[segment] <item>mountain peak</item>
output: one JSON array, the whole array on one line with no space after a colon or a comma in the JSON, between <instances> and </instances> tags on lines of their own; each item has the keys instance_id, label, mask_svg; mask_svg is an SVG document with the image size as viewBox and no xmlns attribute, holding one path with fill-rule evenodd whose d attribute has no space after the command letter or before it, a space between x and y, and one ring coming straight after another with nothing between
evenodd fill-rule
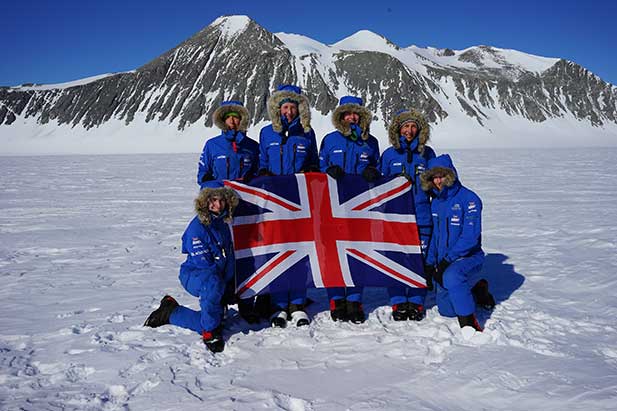
<instances>
[{"instance_id":1,"label":"mountain peak","mask_svg":"<svg viewBox=\"0 0 617 411\"><path fill-rule=\"evenodd\" d=\"M332 45L334 47L343 50L361 50L380 51L384 51L391 48L398 49L399 47L383 36L368 30L360 30L348 37Z\"/></svg>"},{"instance_id":2,"label":"mountain peak","mask_svg":"<svg viewBox=\"0 0 617 411\"><path fill-rule=\"evenodd\" d=\"M211 25L211 27L218 27L222 34L227 38L233 36L246 30L246 29L252 21L248 16L242 15L232 15L228 16L222 16L216 19Z\"/></svg>"}]
</instances>

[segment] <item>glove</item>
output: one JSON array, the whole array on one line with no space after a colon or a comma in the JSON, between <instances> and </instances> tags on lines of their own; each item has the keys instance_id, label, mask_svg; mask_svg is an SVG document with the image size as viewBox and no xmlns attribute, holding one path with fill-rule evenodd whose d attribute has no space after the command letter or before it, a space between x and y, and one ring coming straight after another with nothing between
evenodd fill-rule
<instances>
[{"instance_id":1,"label":"glove","mask_svg":"<svg viewBox=\"0 0 617 411\"><path fill-rule=\"evenodd\" d=\"M378 169L372 166L368 166L363 170L362 175L362 177L368 182L374 182L378 180L381 176L381 174Z\"/></svg>"},{"instance_id":2,"label":"glove","mask_svg":"<svg viewBox=\"0 0 617 411\"><path fill-rule=\"evenodd\" d=\"M249 172L244 175L244 176L237 179L236 180L244 183L247 184L254 178L254 175L250 172Z\"/></svg>"},{"instance_id":3,"label":"glove","mask_svg":"<svg viewBox=\"0 0 617 411\"><path fill-rule=\"evenodd\" d=\"M320 170L318 166L312 165L310 165L300 171L303 173L312 172L319 172Z\"/></svg>"},{"instance_id":4,"label":"glove","mask_svg":"<svg viewBox=\"0 0 617 411\"><path fill-rule=\"evenodd\" d=\"M202 183L208 181L214 180L214 176L213 176L212 172L205 173L201 180Z\"/></svg>"},{"instance_id":5,"label":"glove","mask_svg":"<svg viewBox=\"0 0 617 411\"><path fill-rule=\"evenodd\" d=\"M435 271L435 275L433 277L438 284L443 287L443 276L447 268L449 267L450 263L444 259L443 258L438 264Z\"/></svg>"},{"instance_id":6,"label":"glove","mask_svg":"<svg viewBox=\"0 0 617 411\"><path fill-rule=\"evenodd\" d=\"M269 170L265 168L262 168L258 170L257 176L274 176L275 174L270 171Z\"/></svg>"},{"instance_id":7,"label":"glove","mask_svg":"<svg viewBox=\"0 0 617 411\"><path fill-rule=\"evenodd\" d=\"M430 291L434 289L433 280L434 277L436 273L435 267L430 265L425 265L424 267L424 271L426 279L427 289L428 290Z\"/></svg>"},{"instance_id":8,"label":"glove","mask_svg":"<svg viewBox=\"0 0 617 411\"><path fill-rule=\"evenodd\" d=\"M345 174L344 170L339 166L337 165L331 165L333 166L329 166L326 170L326 173L333 178L337 180L341 179Z\"/></svg>"}]
</instances>

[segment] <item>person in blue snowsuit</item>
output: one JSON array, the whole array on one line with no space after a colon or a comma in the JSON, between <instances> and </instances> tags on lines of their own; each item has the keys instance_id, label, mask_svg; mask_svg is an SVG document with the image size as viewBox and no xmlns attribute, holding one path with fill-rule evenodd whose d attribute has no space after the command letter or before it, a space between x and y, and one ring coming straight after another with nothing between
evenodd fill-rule
<instances>
[{"instance_id":1,"label":"person in blue snowsuit","mask_svg":"<svg viewBox=\"0 0 617 411\"><path fill-rule=\"evenodd\" d=\"M429 194L421 188L421 176L428 167L428 162L436 157L433 149L426 145L430 137L430 128L424 117L418 112L414 110L401 110L394 116L388 129L389 141L392 146L385 150L380 159L379 168L384 176L404 175L412 184L412 192L423 258L426 254L432 230L432 221ZM426 289L401 286L388 288L393 319L397 321L411 320L420 321L425 317L424 302L426 294Z\"/></svg>"},{"instance_id":2,"label":"person in blue snowsuit","mask_svg":"<svg viewBox=\"0 0 617 411\"><path fill-rule=\"evenodd\" d=\"M472 191L462 185L449 155L445 154L429 161L428 170L421 176L423 189L436 195L431 204L433 228L426 259L426 272L433 277L436 293L436 302L441 315L449 317L457 317L461 328L469 327L482 332L482 327L478 324L475 314L475 305L494 306L494 300L488 291L488 284L484 278L471 287L484 262L485 255L482 249L481 223L482 203L479 197Z\"/></svg>"},{"instance_id":3,"label":"person in blue snowsuit","mask_svg":"<svg viewBox=\"0 0 617 411\"><path fill-rule=\"evenodd\" d=\"M333 178L340 179L346 174L353 174L362 175L367 181L372 182L380 178L381 174L377 168L379 157L379 148L377 139L371 135L369 129L373 114L365 107L362 98L351 96L344 96L339 100L339 105L332 114L332 122L336 130L326 135L322 141L319 153L320 171L325 172ZM330 311L333 321L350 321L356 323L363 323L366 319L361 302L362 287L350 287L348 288L328 288L327 292L330 303Z\"/></svg>"},{"instance_id":4,"label":"person in blue snowsuit","mask_svg":"<svg viewBox=\"0 0 617 411\"><path fill-rule=\"evenodd\" d=\"M168 295L164 296L159 307L151 313L144 325L155 328L164 325L169 324L192 330L202 335L203 341L208 349L213 352L224 351L224 341L222 336L224 307L227 303L232 301L234 292L233 282L235 271L235 260L231 233L228 223L231 219L232 214L239 201L238 197L232 189L224 187L202 189L195 201L196 215L189 224L182 237L182 253L187 254L186 260L180 267L179 279L185 290L193 296L199 298L200 312L180 305L174 298Z\"/></svg>"},{"instance_id":5,"label":"person in blue snowsuit","mask_svg":"<svg viewBox=\"0 0 617 411\"><path fill-rule=\"evenodd\" d=\"M205 187L208 181L215 180L248 180L257 172L259 157L258 143L250 138L245 134L249 124L249 113L240 101L223 101L213 114L213 123L222 130L222 134L207 140L200 156L197 177L197 182L201 188Z\"/></svg>"},{"instance_id":6,"label":"person in blue snowsuit","mask_svg":"<svg viewBox=\"0 0 617 411\"><path fill-rule=\"evenodd\" d=\"M310 124L310 104L307 97L302 94L301 88L294 85L280 85L268 100L267 107L272 123L261 129L259 142L260 150L260 166L259 175L285 175L294 174L298 172L319 171L315 134ZM305 312L306 296L306 289L275 293L270 296L275 310L271 318L271 324L275 327L285 327L288 320L297 326L309 325L309 318Z\"/></svg>"}]
</instances>

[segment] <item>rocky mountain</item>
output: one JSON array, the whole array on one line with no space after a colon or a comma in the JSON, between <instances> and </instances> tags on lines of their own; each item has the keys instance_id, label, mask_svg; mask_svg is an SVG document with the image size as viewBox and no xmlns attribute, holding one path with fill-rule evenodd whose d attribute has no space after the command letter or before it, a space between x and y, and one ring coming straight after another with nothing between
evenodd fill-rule
<instances>
[{"instance_id":1,"label":"rocky mountain","mask_svg":"<svg viewBox=\"0 0 617 411\"><path fill-rule=\"evenodd\" d=\"M570 115L595 127L617 124L617 87L605 82L584 68L570 61L540 57L515 51L482 46L459 50L410 47L402 48L374 33L361 31L344 40L329 46L300 35L269 32L248 17L230 16L220 18L181 44L134 71L104 76L98 78L53 86L27 85L0 88L0 129L10 127L19 119L33 119L42 125L55 121L58 125L81 126L88 130L117 119L127 125L136 121L161 122L182 131L193 123L211 127L211 114L222 100L237 99L245 102L255 124L267 119L266 99L279 83L296 83L303 87L317 112L325 116L336 106L338 97L347 94L362 95L379 123L387 121L393 113L404 107L413 107L425 113L434 125L454 114L465 116L481 127L497 113L537 123Z\"/></svg>"}]
</instances>

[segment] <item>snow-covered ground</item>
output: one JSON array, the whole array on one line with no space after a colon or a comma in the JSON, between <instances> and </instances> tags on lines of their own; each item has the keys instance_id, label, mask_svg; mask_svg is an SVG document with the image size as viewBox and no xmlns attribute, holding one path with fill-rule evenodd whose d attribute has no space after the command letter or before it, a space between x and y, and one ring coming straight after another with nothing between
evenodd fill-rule
<instances>
[{"instance_id":1,"label":"snow-covered ground","mask_svg":"<svg viewBox=\"0 0 617 411\"><path fill-rule=\"evenodd\" d=\"M617 403L617 225L614 219L617 201L617 148L552 150L460 150L451 152L464 182L484 199L483 241L488 255L484 272L499 303L493 313L480 313L487 330L465 342L454 320L440 317L433 306L421 323L394 323L383 290L367 289L364 302L370 318L362 325L331 323L322 291L312 291L311 324L308 328L271 329L265 324L249 326L232 313L224 332L228 344L222 354L207 353L197 334L171 327L144 329L142 322L166 292L195 308L198 301L183 291L177 279L181 234L192 215L197 155L153 155L0 157L0 302L0 409L5 410L154 410L280 409L285 410L393 409L398 410L614 410Z\"/></svg>"}]
</instances>

